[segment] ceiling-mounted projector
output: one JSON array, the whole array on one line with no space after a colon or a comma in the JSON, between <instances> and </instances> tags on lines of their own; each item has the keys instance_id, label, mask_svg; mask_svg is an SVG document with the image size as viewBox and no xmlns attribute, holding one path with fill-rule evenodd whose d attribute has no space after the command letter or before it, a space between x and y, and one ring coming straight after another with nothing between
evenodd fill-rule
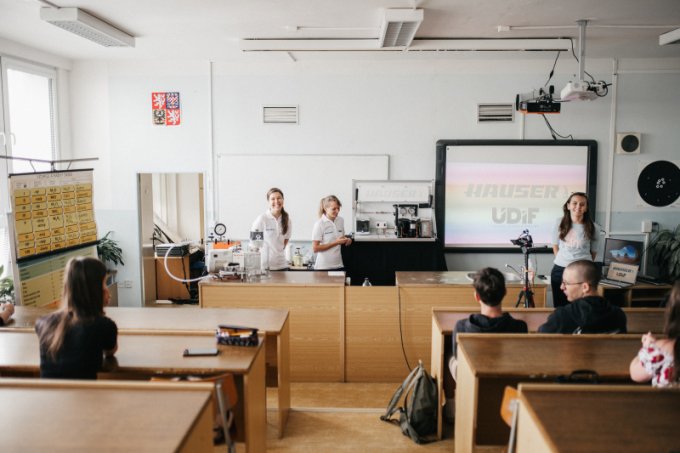
<instances>
[{"instance_id":1,"label":"ceiling-mounted projector","mask_svg":"<svg viewBox=\"0 0 680 453\"><path fill-rule=\"evenodd\" d=\"M581 81L569 82L562 90L560 94L560 101L585 100L592 100L597 98L606 96L608 92L608 84L604 81L590 82L582 80Z\"/></svg>"}]
</instances>

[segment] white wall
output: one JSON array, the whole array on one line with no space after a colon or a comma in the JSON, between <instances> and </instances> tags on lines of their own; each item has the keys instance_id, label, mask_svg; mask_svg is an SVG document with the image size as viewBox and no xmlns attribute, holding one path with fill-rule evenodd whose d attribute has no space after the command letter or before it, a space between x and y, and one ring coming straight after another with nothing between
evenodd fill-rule
<instances>
[{"instance_id":1,"label":"white wall","mask_svg":"<svg viewBox=\"0 0 680 453\"><path fill-rule=\"evenodd\" d=\"M101 155L101 170L95 173L95 203L100 231L114 230L125 252L126 265L120 269L120 279L133 281L133 288L120 290L120 305L140 305L139 246L137 223L136 172L212 172L212 153L339 154L389 154L392 179L433 179L434 173L435 142L439 139L482 139L505 138L550 139L548 131L540 116L527 116L509 124L477 124L476 105L483 102L513 102L515 94L543 86L553 60L502 61L460 60L368 61L266 61L245 59L243 63L215 63L212 69L208 62L82 63L74 65L70 87L74 154L80 156ZM680 116L677 111L680 89L680 62L641 62L628 65L644 71L620 74L617 99L611 96L588 103L563 104L563 112L550 118L557 131L581 139L595 139L599 142L598 189L598 219L605 216L613 117L618 130L644 132L645 155L615 158L613 230L637 228L641 219L674 218L679 210L639 208L626 202L634 197L635 160L677 156L675 144L680 143ZM182 126L174 128L151 125L150 94L154 91L180 91L182 106ZM459 254L448 256L449 269L475 269L485 265L518 264L522 255ZM261 118L261 105L290 103L300 106L300 125L263 125ZM576 63L562 55L553 81L559 90L576 70ZM608 60L587 61L587 69L597 78L612 81L612 62ZM547 273L552 262L549 256L540 256L538 273ZM241 194L259 203L261 194ZM665 65L666 72L648 72ZM304 168L299 182L304 185ZM206 181L207 195L212 185Z\"/></svg>"}]
</instances>

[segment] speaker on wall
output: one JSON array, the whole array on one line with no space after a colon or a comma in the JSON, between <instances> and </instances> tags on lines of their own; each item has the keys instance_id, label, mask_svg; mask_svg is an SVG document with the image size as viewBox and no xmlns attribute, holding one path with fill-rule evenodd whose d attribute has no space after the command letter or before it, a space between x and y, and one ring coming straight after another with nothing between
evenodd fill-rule
<instances>
[{"instance_id":1,"label":"speaker on wall","mask_svg":"<svg viewBox=\"0 0 680 453\"><path fill-rule=\"evenodd\" d=\"M616 154L640 154L641 142L641 133L625 132L623 133L617 133L616 150Z\"/></svg>"},{"instance_id":2,"label":"speaker on wall","mask_svg":"<svg viewBox=\"0 0 680 453\"><path fill-rule=\"evenodd\" d=\"M674 163L669 161L659 160L646 165L644 169L640 172L637 183L638 193L643 200L650 205L658 207L670 206L680 198L680 168Z\"/></svg>"}]
</instances>

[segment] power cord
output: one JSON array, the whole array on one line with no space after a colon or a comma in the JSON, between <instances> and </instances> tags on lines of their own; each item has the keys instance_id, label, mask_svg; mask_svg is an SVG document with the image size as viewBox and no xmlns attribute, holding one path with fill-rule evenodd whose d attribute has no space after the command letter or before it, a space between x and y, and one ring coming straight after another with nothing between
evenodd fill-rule
<instances>
[{"instance_id":1,"label":"power cord","mask_svg":"<svg viewBox=\"0 0 680 453\"><path fill-rule=\"evenodd\" d=\"M548 84L552 78L553 77L555 68L561 52L561 50L558 50L557 53L556 57L548 78L544 85L544 89Z\"/></svg>"},{"instance_id":2,"label":"power cord","mask_svg":"<svg viewBox=\"0 0 680 453\"><path fill-rule=\"evenodd\" d=\"M569 139L574 140L573 135L570 134L565 136L558 133L555 130L551 125L550 123L544 114L540 115L542 116L550 132L552 137L554 140L558 140L558 137L564 139Z\"/></svg>"},{"instance_id":3,"label":"power cord","mask_svg":"<svg viewBox=\"0 0 680 453\"><path fill-rule=\"evenodd\" d=\"M400 338L402 353L408 369L410 373L412 370L405 351L402 324L402 309L401 302L400 291L397 291L398 298L399 326Z\"/></svg>"}]
</instances>

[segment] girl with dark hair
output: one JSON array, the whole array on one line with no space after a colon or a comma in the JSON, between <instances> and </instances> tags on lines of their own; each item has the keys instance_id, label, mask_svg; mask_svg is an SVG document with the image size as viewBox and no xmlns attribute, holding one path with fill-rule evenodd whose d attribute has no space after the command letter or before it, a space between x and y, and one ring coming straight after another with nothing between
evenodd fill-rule
<instances>
[{"instance_id":1,"label":"girl with dark hair","mask_svg":"<svg viewBox=\"0 0 680 453\"><path fill-rule=\"evenodd\" d=\"M289 215L284 208L284 196L282 191L277 188L271 188L266 194L269 205L269 209L264 213L257 217L252 226L250 231L260 231L264 233L265 251L263 254L264 261L268 255L268 268L272 270L284 270L288 268L288 264L285 255L285 249L290 239L292 232L292 228Z\"/></svg>"},{"instance_id":2,"label":"girl with dark hair","mask_svg":"<svg viewBox=\"0 0 680 453\"><path fill-rule=\"evenodd\" d=\"M553 306L557 308L569 304L561 289L562 281L562 275L566 266L575 261L585 260L593 261L595 257L597 237L595 226L590 216L587 194L581 192L574 192L563 205L563 216L556 224L553 234L553 250L555 255L554 264L551 273L551 282L553 301Z\"/></svg>"},{"instance_id":3,"label":"girl with dark hair","mask_svg":"<svg viewBox=\"0 0 680 453\"><path fill-rule=\"evenodd\" d=\"M70 260L66 265L60 310L38 320L35 329L38 335L40 344L40 362L41 377L73 379L96 379L97 371L102 367L103 355L111 356L117 351L117 325L104 314L104 306L108 304L110 297L106 284L106 268L100 260L90 257L77 257Z\"/></svg>"},{"instance_id":4,"label":"girl with dark hair","mask_svg":"<svg viewBox=\"0 0 680 453\"><path fill-rule=\"evenodd\" d=\"M664 339L655 339L651 332L642 336L642 347L637 355L630 364L630 371L631 379L637 382L651 382L654 387L667 387L680 385L680 336L680 279L674 284L667 303L665 321L664 334L668 337Z\"/></svg>"},{"instance_id":5,"label":"girl with dark hair","mask_svg":"<svg viewBox=\"0 0 680 453\"><path fill-rule=\"evenodd\" d=\"M350 245L353 241L348 237L346 237L344 227L344 219L338 215L342 205L339 199L335 195L330 195L321 199L319 209L319 219L314 225L312 235L313 250L316 254L315 270L335 270L344 268L340 246L345 245Z\"/></svg>"}]
</instances>

